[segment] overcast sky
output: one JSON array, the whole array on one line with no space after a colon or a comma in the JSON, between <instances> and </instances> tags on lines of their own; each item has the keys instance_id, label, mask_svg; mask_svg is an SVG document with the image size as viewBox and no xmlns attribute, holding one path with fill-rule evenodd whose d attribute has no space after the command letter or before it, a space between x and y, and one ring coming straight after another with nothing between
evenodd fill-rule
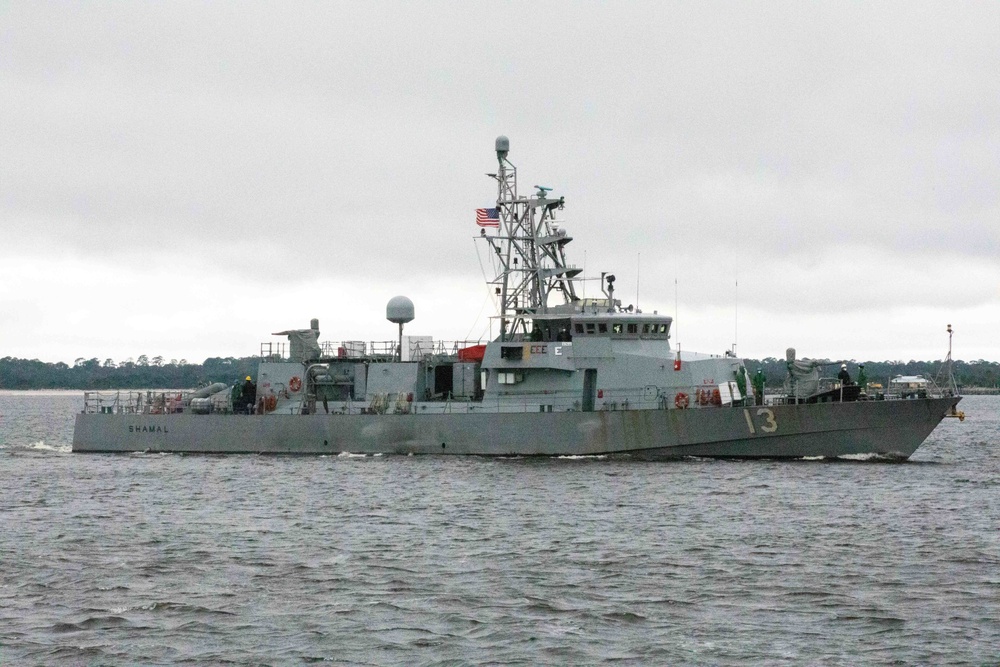
<instances>
[{"instance_id":1,"label":"overcast sky","mask_svg":"<svg viewBox=\"0 0 1000 667\"><path fill-rule=\"evenodd\" d=\"M736 342L741 357L781 357L790 345L802 356L878 360L941 359L947 350L946 324L955 326L955 358L1000 360L1000 3L879 3L535 2L520 3L56 3L3 2L0 16L0 356L65 361L163 355L167 359L254 355L271 333L320 319L323 340L390 340L397 329L385 320L385 302L398 293L414 299L417 315L406 331L447 340L489 337L492 309L476 250L474 209L495 202L493 139L507 134L522 186L546 185L565 198L570 260L592 275L614 271L622 301L677 316L676 338L685 350L720 353Z\"/></svg>"}]
</instances>

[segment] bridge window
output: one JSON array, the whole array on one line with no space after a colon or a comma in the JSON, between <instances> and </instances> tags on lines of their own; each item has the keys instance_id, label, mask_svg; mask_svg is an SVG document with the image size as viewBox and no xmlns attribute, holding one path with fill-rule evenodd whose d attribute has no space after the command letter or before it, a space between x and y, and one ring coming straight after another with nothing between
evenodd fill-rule
<instances>
[{"instance_id":1,"label":"bridge window","mask_svg":"<svg viewBox=\"0 0 1000 667\"><path fill-rule=\"evenodd\" d=\"M575 326L575 332L578 334L583 334L583 325L580 323L576 323Z\"/></svg>"},{"instance_id":2,"label":"bridge window","mask_svg":"<svg viewBox=\"0 0 1000 667\"><path fill-rule=\"evenodd\" d=\"M595 332L595 324L593 323L587 323L586 326L586 333L589 334L594 334Z\"/></svg>"},{"instance_id":3,"label":"bridge window","mask_svg":"<svg viewBox=\"0 0 1000 667\"><path fill-rule=\"evenodd\" d=\"M621 334L622 332L622 324L620 323L616 323L612 325L612 332L616 334Z\"/></svg>"},{"instance_id":4,"label":"bridge window","mask_svg":"<svg viewBox=\"0 0 1000 667\"><path fill-rule=\"evenodd\" d=\"M627 333L631 334L635 334L638 333L638 325L635 323L631 323L627 324Z\"/></svg>"},{"instance_id":5,"label":"bridge window","mask_svg":"<svg viewBox=\"0 0 1000 667\"><path fill-rule=\"evenodd\" d=\"M599 333L604 334L608 333L607 332L607 324L602 322L598 324Z\"/></svg>"},{"instance_id":6,"label":"bridge window","mask_svg":"<svg viewBox=\"0 0 1000 667\"><path fill-rule=\"evenodd\" d=\"M524 357L524 348L520 345L515 346L505 346L501 347L501 358L509 360L522 360Z\"/></svg>"}]
</instances>

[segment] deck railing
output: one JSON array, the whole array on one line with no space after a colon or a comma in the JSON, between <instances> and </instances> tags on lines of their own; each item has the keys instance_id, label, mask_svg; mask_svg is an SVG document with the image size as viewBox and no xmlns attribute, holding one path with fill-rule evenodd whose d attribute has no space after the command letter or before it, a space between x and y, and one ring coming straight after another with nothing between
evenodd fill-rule
<instances>
[{"instance_id":1,"label":"deck railing","mask_svg":"<svg viewBox=\"0 0 1000 667\"><path fill-rule=\"evenodd\" d=\"M99 413L110 414L173 414L191 411L191 400L196 390L121 390L117 391L84 391L84 413L93 414ZM212 397L212 412L232 412L232 403L228 391L222 399Z\"/></svg>"},{"instance_id":2,"label":"deck railing","mask_svg":"<svg viewBox=\"0 0 1000 667\"><path fill-rule=\"evenodd\" d=\"M340 414L433 414L463 412L555 412L578 411L588 408L595 411L687 409L711 409L760 405L779 405L803 402L807 399L781 393L766 393L759 403L751 396L732 399L735 394L721 393L716 385L663 388L652 386L598 391L591 405L585 406L581 392L555 390L542 393L522 394L515 391L499 392L481 400L447 398L430 401L415 400L414 392L383 393L356 400L328 400L325 407L322 400L309 400L306 404L307 411ZM192 390L124 390L111 392L89 391L84 393L84 412L112 414L173 414L191 411ZM229 395L219 392L213 400L211 412L227 414L234 412ZM909 400L905 396L888 393L868 394L862 393L857 401L888 400ZM941 397L946 394L930 383L926 397ZM839 383L834 381L832 389L839 389Z\"/></svg>"},{"instance_id":3,"label":"deck railing","mask_svg":"<svg viewBox=\"0 0 1000 667\"><path fill-rule=\"evenodd\" d=\"M399 345L397 341L324 341L319 343L322 357L326 359L354 359L378 362L398 360L399 356ZM416 340L410 339L404 355L404 361L416 361L430 355L456 356L461 349L483 344L480 340L471 341L467 340L457 341ZM282 359L287 358L285 343L263 343L261 357L265 359Z\"/></svg>"}]
</instances>

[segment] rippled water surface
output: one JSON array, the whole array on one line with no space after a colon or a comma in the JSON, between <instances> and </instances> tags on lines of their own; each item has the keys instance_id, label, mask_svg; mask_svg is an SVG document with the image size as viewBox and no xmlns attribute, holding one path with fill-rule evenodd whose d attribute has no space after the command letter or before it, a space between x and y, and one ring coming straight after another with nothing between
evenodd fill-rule
<instances>
[{"instance_id":1,"label":"rippled water surface","mask_svg":"<svg viewBox=\"0 0 1000 667\"><path fill-rule=\"evenodd\" d=\"M80 393L0 392L0 664L404 664L812 664L996 664L1000 658L1000 397L968 397L961 405L970 418L945 421L909 462L743 461L690 460L647 462L625 459L499 459L432 457L294 457L71 454L72 418L83 402Z\"/></svg>"}]
</instances>

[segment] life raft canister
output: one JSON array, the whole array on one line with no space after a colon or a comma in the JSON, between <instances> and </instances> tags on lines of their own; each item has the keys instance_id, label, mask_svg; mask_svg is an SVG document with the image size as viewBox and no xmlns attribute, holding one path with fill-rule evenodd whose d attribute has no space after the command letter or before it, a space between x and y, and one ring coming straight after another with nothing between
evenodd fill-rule
<instances>
[{"instance_id":1,"label":"life raft canister","mask_svg":"<svg viewBox=\"0 0 1000 667\"><path fill-rule=\"evenodd\" d=\"M272 394L258 398L257 409L258 414L263 414L274 411L277 405L277 395Z\"/></svg>"}]
</instances>

